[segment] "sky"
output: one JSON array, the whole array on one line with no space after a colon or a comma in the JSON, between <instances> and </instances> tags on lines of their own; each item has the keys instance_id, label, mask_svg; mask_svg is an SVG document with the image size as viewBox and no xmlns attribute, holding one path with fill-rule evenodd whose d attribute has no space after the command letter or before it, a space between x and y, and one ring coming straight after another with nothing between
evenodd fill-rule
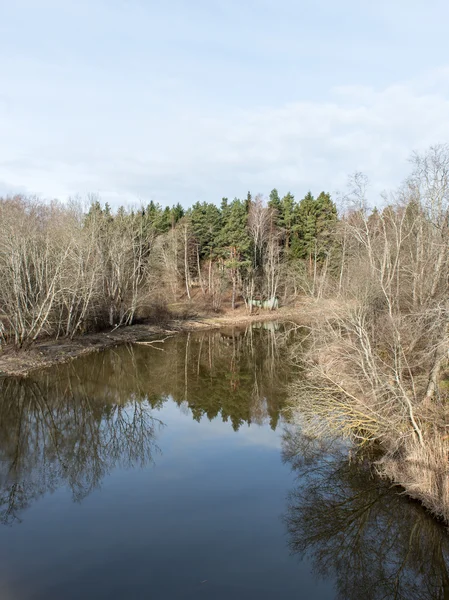
<instances>
[{"instance_id":1,"label":"sky","mask_svg":"<svg viewBox=\"0 0 449 600\"><path fill-rule=\"evenodd\" d=\"M324 190L335 194L344 191L349 174L362 170L369 178L374 204L382 191L397 187L410 170L408 159L413 151L423 151L432 144L449 142L449 46L448 42L449 2L441 0L238 0L0 0L0 195L22 193L63 200L97 194L114 207L156 201L164 206L180 202L185 208L197 201L220 202L222 197L245 197L248 190L266 195L275 187L283 194L290 190L297 198Z\"/></svg>"}]
</instances>

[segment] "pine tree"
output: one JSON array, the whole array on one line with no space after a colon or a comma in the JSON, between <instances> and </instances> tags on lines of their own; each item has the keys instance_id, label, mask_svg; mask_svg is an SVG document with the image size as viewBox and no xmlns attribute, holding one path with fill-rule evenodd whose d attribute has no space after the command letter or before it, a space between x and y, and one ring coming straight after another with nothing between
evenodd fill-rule
<instances>
[{"instance_id":1,"label":"pine tree","mask_svg":"<svg viewBox=\"0 0 449 600\"><path fill-rule=\"evenodd\" d=\"M167 206L165 209L162 209L159 204L157 204L154 222L154 228L158 234L166 233L173 226L172 213L170 207Z\"/></svg>"},{"instance_id":2,"label":"pine tree","mask_svg":"<svg viewBox=\"0 0 449 600\"><path fill-rule=\"evenodd\" d=\"M281 215L280 226L284 229L285 235L285 249L288 251L290 247L293 230L295 223L295 200L293 195L289 192L281 199Z\"/></svg>"},{"instance_id":3,"label":"pine tree","mask_svg":"<svg viewBox=\"0 0 449 600\"><path fill-rule=\"evenodd\" d=\"M247 228L247 219L248 217L245 203L236 198L229 204L222 204L224 207L222 215L222 227L219 236L219 251L223 257L225 266L230 272L232 283L232 308L235 308L236 290L238 277L241 275L241 270L250 265L250 250L251 242Z\"/></svg>"},{"instance_id":4,"label":"pine tree","mask_svg":"<svg viewBox=\"0 0 449 600\"><path fill-rule=\"evenodd\" d=\"M303 259L310 257L313 253L316 236L316 202L314 197L309 190L304 198L300 201L297 212L297 217L295 229L295 235L296 239L295 244L295 257Z\"/></svg>"},{"instance_id":5,"label":"pine tree","mask_svg":"<svg viewBox=\"0 0 449 600\"><path fill-rule=\"evenodd\" d=\"M328 193L323 192L315 199L309 191L299 204L295 229L294 257L308 260L311 265L313 255L321 263L328 252L331 241L331 236L337 220L337 212L336 207Z\"/></svg>"},{"instance_id":6,"label":"pine tree","mask_svg":"<svg viewBox=\"0 0 449 600\"><path fill-rule=\"evenodd\" d=\"M182 218L185 214L185 212L183 208L180 204L179 202L171 208L171 217L172 227L174 227L178 221L182 219Z\"/></svg>"},{"instance_id":7,"label":"pine tree","mask_svg":"<svg viewBox=\"0 0 449 600\"><path fill-rule=\"evenodd\" d=\"M197 202L189 212L191 220L193 232L199 246L199 252L202 259L211 257L218 245L218 241L221 225L221 212L213 203L201 203Z\"/></svg>"},{"instance_id":8,"label":"pine tree","mask_svg":"<svg viewBox=\"0 0 449 600\"><path fill-rule=\"evenodd\" d=\"M250 191L247 192L247 197L245 202L245 206L246 212L248 215L252 201L252 195Z\"/></svg>"},{"instance_id":9,"label":"pine tree","mask_svg":"<svg viewBox=\"0 0 449 600\"><path fill-rule=\"evenodd\" d=\"M274 218L273 226L274 224L278 227L282 227L282 206L280 197L276 188L274 188L270 193L269 197L268 206L272 211Z\"/></svg>"}]
</instances>

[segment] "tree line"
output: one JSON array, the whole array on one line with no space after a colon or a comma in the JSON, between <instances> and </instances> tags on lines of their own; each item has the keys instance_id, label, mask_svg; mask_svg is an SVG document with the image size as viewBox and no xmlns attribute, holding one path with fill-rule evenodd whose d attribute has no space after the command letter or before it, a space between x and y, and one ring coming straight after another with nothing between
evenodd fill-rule
<instances>
[{"instance_id":1,"label":"tree line","mask_svg":"<svg viewBox=\"0 0 449 600\"><path fill-rule=\"evenodd\" d=\"M249 300L255 297L265 299L282 294L284 301L292 300L304 287L307 273L315 271L328 261L332 244L332 232L337 221L337 209L329 194L323 192L315 199L310 192L298 203L290 192L282 197L274 189L267 200L259 196L231 200L223 198L220 205L199 201L186 211L180 204L164 208L153 202L135 209L121 207L114 213L107 203L103 205L94 197L85 210L80 203L45 202L35 198L17 196L0 199L0 340L24 348L42 335L72 337L79 333L131 324L138 319L161 316L165 304L194 300L213 310L220 310L226 298L232 307L244 300L251 311Z\"/></svg>"},{"instance_id":2,"label":"tree line","mask_svg":"<svg viewBox=\"0 0 449 600\"><path fill-rule=\"evenodd\" d=\"M379 451L378 473L404 486L410 495L422 501L433 513L449 521L449 413L449 145L439 145L411 156L412 172L398 189L381 197L377 207L369 204L369 181L359 173L350 178L348 189L340 201L339 214L330 195L322 191L316 198L310 192L298 201L289 193L282 197L274 189L266 200L260 196L209 203L197 203L185 211L181 205L165 208L153 203L136 209L120 208L115 212L95 198L85 211L78 203L46 203L29 197L4 198L0 202L0 340L24 348L42 335L71 337L82 332L131 324L138 319L163 317L165 304L188 303L213 310L244 303L251 312L252 300L279 297L284 304L293 303L301 295L334 300L335 312L327 307L295 354L304 374L291 388L291 404L306 436L347 436L359 448L371 447Z\"/></svg>"}]
</instances>

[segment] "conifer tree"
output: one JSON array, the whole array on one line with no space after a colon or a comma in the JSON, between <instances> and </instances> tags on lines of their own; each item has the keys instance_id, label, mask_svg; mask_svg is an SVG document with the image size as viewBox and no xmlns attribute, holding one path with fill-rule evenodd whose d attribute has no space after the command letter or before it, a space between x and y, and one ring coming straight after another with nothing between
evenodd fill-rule
<instances>
[{"instance_id":1,"label":"conifer tree","mask_svg":"<svg viewBox=\"0 0 449 600\"><path fill-rule=\"evenodd\" d=\"M232 308L235 308L237 282L243 268L250 265L250 247L251 243L247 228L247 213L245 203L236 198L229 204L224 204L222 216L222 226L219 237L219 243L220 251L224 260L225 267L229 270L232 282Z\"/></svg>"},{"instance_id":2,"label":"conifer tree","mask_svg":"<svg viewBox=\"0 0 449 600\"><path fill-rule=\"evenodd\" d=\"M201 203L197 202L191 209L190 214L193 232L199 248L200 257L203 259L208 258L214 253L218 245L218 241L221 225L221 215L220 211L215 204L205 202Z\"/></svg>"},{"instance_id":3,"label":"conifer tree","mask_svg":"<svg viewBox=\"0 0 449 600\"><path fill-rule=\"evenodd\" d=\"M293 230L295 223L295 200L293 195L289 192L281 199L281 217L280 226L284 229L285 235L285 247L288 252L290 247Z\"/></svg>"},{"instance_id":4,"label":"conifer tree","mask_svg":"<svg viewBox=\"0 0 449 600\"><path fill-rule=\"evenodd\" d=\"M273 220L273 224L280 228L282 225L282 209L281 200L277 189L275 187L270 193L269 197L268 206L271 210L274 218Z\"/></svg>"}]
</instances>

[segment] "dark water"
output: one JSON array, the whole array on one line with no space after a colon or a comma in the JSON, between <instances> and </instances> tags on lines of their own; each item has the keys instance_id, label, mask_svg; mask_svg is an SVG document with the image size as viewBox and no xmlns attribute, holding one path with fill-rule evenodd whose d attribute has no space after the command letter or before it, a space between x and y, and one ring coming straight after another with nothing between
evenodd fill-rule
<instances>
[{"instance_id":1,"label":"dark water","mask_svg":"<svg viewBox=\"0 0 449 600\"><path fill-rule=\"evenodd\" d=\"M445 530L416 505L371 476L368 465L347 462L347 453L304 439L280 412L286 400L286 383L295 375L287 360L288 347L299 335L270 327L179 335L155 347L139 345L121 347L39 373L25 380L0 380L0 598L6 600L51 599L177 599L360 598L449 599L448 540Z\"/></svg>"}]
</instances>

